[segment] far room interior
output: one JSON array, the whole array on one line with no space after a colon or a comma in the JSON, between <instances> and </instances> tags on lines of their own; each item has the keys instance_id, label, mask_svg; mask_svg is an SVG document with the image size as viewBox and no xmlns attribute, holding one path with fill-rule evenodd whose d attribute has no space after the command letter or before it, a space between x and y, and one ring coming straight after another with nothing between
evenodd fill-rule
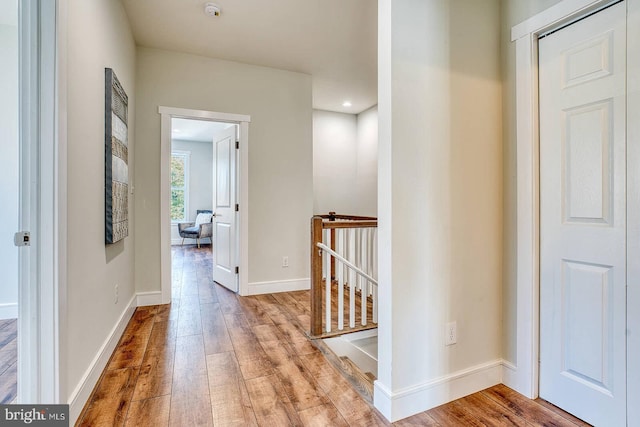
<instances>
[{"instance_id":1,"label":"far room interior","mask_svg":"<svg viewBox=\"0 0 640 427\"><path fill-rule=\"evenodd\" d=\"M171 165L170 169L171 181L171 245L212 245L210 226L199 227L204 223L211 223L212 218L214 197L213 176L214 167L213 138L217 132L236 125L220 122L178 118L173 118L171 132ZM181 234L180 226L191 229Z\"/></svg>"}]
</instances>

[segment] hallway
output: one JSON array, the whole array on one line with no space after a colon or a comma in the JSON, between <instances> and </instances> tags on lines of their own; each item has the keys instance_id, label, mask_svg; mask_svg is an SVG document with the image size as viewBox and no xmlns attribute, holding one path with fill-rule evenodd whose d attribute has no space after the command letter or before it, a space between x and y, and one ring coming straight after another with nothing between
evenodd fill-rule
<instances>
[{"instance_id":1,"label":"hallway","mask_svg":"<svg viewBox=\"0 0 640 427\"><path fill-rule=\"evenodd\" d=\"M77 424L84 426L121 426L271 425L362 426L389 425L379 413L354 390L347 381L308 340L297 324L308 324L308 291L240 297L211 282L210 246L196 247L173 247L173 303L169 306L150 306L137 309ZM573 427L585 424L541 401L530 401L503 386L498 386L398 422L397 426L548 425Z\"/></svg>"}]
</instances>

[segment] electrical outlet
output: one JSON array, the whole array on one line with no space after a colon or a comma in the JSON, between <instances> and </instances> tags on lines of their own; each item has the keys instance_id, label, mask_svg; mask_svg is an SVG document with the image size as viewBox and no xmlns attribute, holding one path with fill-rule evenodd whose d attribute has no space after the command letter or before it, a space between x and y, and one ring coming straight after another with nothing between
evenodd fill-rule
<instances>
[{"instance_id":1,"label":"electrical outlet","mask_svg":"<svg viewBox=\"0 0 640 427\"><path fill-rule=\"evenodd\" d=\"M289 265L289 261L288 256L283 256L282 261L282 267L288 267Z\"/></svg>"},{"instance_id":2,"label":"electrical outlet","mask_svg":"<svg viewBox=\"0 0 640 427\"><path fill-rule=\"evenodd\" d=\"M117 284L116 283L114 288L115 296L114 304L116 304L118 303L118 297L119 297L118 293L119 289L119 285Z\"/></svg>"},{"instance_id":3,"label":"electrical outlet","mask_svg":"<svg viewBox=\"0 0 640 427\"><path fill-rule=\"evenodd\" d=\"M457 325L455 321L446 324L445 333L445 345L447 346L451 345L456 344L457 340Z\"/></svg>"}]
</instances>

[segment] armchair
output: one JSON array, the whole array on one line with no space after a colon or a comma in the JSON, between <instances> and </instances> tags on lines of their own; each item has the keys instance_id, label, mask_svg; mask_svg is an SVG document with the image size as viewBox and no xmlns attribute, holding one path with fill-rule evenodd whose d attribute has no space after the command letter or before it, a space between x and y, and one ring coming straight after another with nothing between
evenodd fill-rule
<instances>
[{"instance_id":1,"label":"armchair","mask_svg":"<svg viewBox=\"0 0 640 427\"><path fill-rule=\"evenodd\" d=\"M178 223L178 231L181 238L182 236L182 246L184 243L184 238L191 238L196 239L198 248L200 248L200 239L208 237L212 243L212 230L213 232L212 224L213 216L211 210L197 210L197 216L195 222Z\"/></svg>"}]
</instances>

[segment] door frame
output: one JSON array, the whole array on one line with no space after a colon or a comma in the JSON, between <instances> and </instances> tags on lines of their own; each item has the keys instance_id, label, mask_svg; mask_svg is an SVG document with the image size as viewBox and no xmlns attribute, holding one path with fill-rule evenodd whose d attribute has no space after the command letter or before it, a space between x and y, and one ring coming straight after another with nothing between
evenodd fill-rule
<instances>
[{"instance_id":1,"label":"door frame","mask_svg":"<svg viewBox=\"0 0 640 427\"><path fill-rule=\"evenodd\" d=\"M59 331L65 331L66 321L66 211L66 37L66 0L27 0L19 2L20 78L20 220L20 229L31 232L31 246L19 248L19 271L18 398L19 403L62 403L66 398L65 382L61 377L61 364L65 357L63 341Z\"/></svg>"},{"instance_id":2,"label":"door frame","mask_svg":"<svg viewBox=\"0 0 640 427\"><path fill-rule=\"evenodd\" d=\"M540 181L538 79L538 36L560 28L587 15L618 2L620 0L564 0L513 27L511 31L511 40L516 45L516 125L517 213L516 308L517 316L516 327L517 339L515 363L504 367L503 383L530 398L537 398L539 390L539 343L540 247L539 243L540 227L539 215L540 209L539 185ZM627 0L628 22L640 22L640 0ZM640 372L640 362L633 362L628 353L627 378L636 378ZM637 400L640 396L640 386L633 386L628 379L627 402ZM640 333L628 335L627 350L640 349ZM627 405L628 419L640 420L640 409ZM640 326L638 316L634 319L628 317L626 326ZM640 298L629 293L627 300L628 307L633 301L640 302ZM628 41L634 37L627 36Z\"/></svg>"},{"instance_id":3,"label":"door frame","mask_svg":"<svg viewBox=\"0 0 640 427\"><path fill-rule=\"evenodd\" d=\"M248 212L248 170L249 130L250 116L237 114L159 106L158 111L161 116L161 160L160 183L161 192L160 203L160 218L161 228L160 233L161 291L163 304L171 303L171 244L170 193L164 193L170 191L171 124L171 118L178 118L232 123L239 125L239 134L240 145L237 166L237 175L236 188L239 207L238 216L237 251L239 258L238 263L240 267L238 277L240 295L248 295Z\"/></svg>"}]
</instances>

